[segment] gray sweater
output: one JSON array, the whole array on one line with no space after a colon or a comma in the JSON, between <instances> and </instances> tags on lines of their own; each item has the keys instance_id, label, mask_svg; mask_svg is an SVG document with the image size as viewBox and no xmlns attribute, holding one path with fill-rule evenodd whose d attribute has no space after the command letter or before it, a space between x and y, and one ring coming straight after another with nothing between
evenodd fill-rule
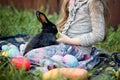
<instances>
[{"instance_id":1,"label":"gray sweater","mask_svg":"<svg viewBox=\"0 0 120 80\"><path fill-rule=\"evenodd\" d=\"M74 4L74 5L69 6L69 16L67 21L62 32L63 33L67 35L72 38L77 37L81 38L80 39L80 45L78 46L79 50L80 53L89 54L91 51L92 47L95 43L103 40L104 39L105 31L105 22L103 13L104 9L103 8L103 4L99 1L98 0L96 4L98 7L99 12L97 13L95 13L93 9L93 5L91 3L92 0L76 0Z\"/></svg>"}]
</instances>

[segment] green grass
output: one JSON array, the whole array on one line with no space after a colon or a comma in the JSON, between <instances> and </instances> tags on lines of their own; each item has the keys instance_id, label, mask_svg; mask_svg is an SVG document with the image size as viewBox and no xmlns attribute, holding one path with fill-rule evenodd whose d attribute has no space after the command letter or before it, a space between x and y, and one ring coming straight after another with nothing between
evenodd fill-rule
<instances>
[{"instance_id":1,"label":"green grass","mask_svg":"<svg viewBox=\"0 0 120 80\"><path fill-rule=\"evenodd\" d=\"M9 7L4 7L0 6L0 36L7 36L19 34L35 34L41 31L41 24L37 19L35 13L35 11L31 11L23 10L25 11L19 10L16 9L16 8L8 6ZM9 59L5 60L4 59L3 61L4 57L0 57L0 80L22 80L20 79L25 80L41 80L42 76L42 74L39 70L37 73L37 76L36 77L29 73L29 72L18 70L12 66ZM106 51L111 53L114 52L120 52L120 36L119 38L120 31L120 27L115 33L111 27L109 30L108 28L108 33L106 41L102 42L96 44L97 47L102 49ZM52 14L48 14L48 13L47 9L45 12L41 7L39 10L44 12L47 15L48 19L55 23L58 19L59 16L56 13ZM102 79L105 80L109 80L107 79ZM114 80L118 80L120 79L116 79Z\"/></svg>"},{"instance_id":2,"label":"green grass","mask_svg":"<svg viewBox=\"0 0 120 80\"><path fill-rule=\"evenodd\" d=\"M120 26L119 28L116 32L111 28L108 29L107 38L104 42L101 42L96 44L97 46L98 47L106 51L111 53L116 52L120 52L120 36L119 38L120 32Z\"/></svg>"},{"instance_id":3,"label":"green grass","mask_svg":"<svg viewBox=\"0 0 120 80\"><path fill-rule=\"evenodd\" d=\"M41 31L41 24L37 19L36 14L35 16L35 11L29 11L23 10L25 11L17 10L16 8L8 6L9 7L4 7L0 6L0 36L6 36L18 34L35 34ZM43 12L43 10L46 15L47 15L48 19L52 21L53 22L55 22L58 17L56 13L52 14L53 15L48 14L48 11L47 10L45 11L40 8L39 10Z\"/></svg>"},{"instance_id":4,"label":"green grass","mask_svg":"<svg viewBox=\"0 0 120 80\"><path fill-rule=\"evenodd\" d=\"M39 72L36 72L36 76L38 77L33 76L33 74L27 71L21 69L21 70L16 69L11 63L11 59L9 58L3 57L5 56L0 56L0 80L42 80L42 74L39 70Z\"/></svg>"}]
</instances>

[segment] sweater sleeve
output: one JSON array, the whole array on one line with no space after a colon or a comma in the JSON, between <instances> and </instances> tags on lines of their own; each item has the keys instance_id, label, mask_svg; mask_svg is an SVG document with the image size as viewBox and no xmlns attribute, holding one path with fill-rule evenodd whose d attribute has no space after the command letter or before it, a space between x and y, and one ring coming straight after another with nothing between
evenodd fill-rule
<instances>
[{"instance_id":1,"label":"sweater sleeve","mask_svg":"<svg viewBox=\"0 0 120 80\"><path fill-rule=\"evenodd\" d=\"M79 35L80 41L80 45L83 46L87 46L91 45L95 43L103 40L105 35L105 26L104 13L103 4L99 1L95 3L97 4L95 5L97 10L96 10L92 7L94 7L90 2L89 7L89 9L90 19L92 27L92 31L89 33L84 34L80 36Z\"/></svg>"}]
</instances>

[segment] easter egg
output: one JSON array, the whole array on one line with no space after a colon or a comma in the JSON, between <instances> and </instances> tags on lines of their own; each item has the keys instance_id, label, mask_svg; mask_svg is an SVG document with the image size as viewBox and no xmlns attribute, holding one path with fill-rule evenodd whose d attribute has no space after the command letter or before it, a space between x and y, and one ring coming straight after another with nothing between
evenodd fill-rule
<instances>
[{"instance_id":1,"label":"easter egg","mask_svg":"<svg viewBox=\"0 0 120 80\"><path fill-rule=\"evenodd\" d=\"M79 65L78 62L77 58L71 55L68 54L63 57L63 62L70 67L77 67Z\"/></svg>"},{"instance_id":2,"label":"easter egg","mask_svg":"<svg viewBox=\"0 0 120 80\"><path fill-rule=\"evenodd\" d=\"M53 69L49 71L44 73L43 76L43 80L56 80L58 78L63 77L67 78L71 80L87 80L87 76L88 78L87 74L88 74L87 70L83 69L75 68L55 68L57 69Z\"/></svg>"},{"instance_id":3,"label":"easter egg","mask_svg":"<svg viewBox=\"0 0 120 80\"><path fill-rule=\"evenodd\" d=\"M9 48L8 55L10 57L16 57L20 56L19 51L17 48L11 48L10 50Z\"/></svg>"},{"instance_id":4,"label":"easter egg","mask_svg":"<svg viewBox=\"0 0 120 80\"><path fill-rule=\"evenodd\" d=\"M18 58L13 58L12 61L11 61L14 66L18 69L22 69L29 70L30 68L30 60L27 59L22 57L16 57Z\"/></svg>"},{"instance_id":5,"label":"easter egg","mask_svg":"<svg viewBox=\"0 0 120 80\"><path fill-rule=\"evenodd\" d=\"M20 54L22 54L22 56L25 50L26 45L25 44L21 44L20 47Z\"/></svg>"},{"instance_id":6,"label":"easter egg","mask_svg":"<svg viewBox=\"0 0 120 80\"><path fill-rule=\"evenodd\" d=\"M51 59L52 59L59 62L63 62L63 57L59 55L53 55Z\"/></svg>"},{"instance_id":7,"label":"easter egg","mask_svg":"<svg viewBox=\"0 0 120 80\"><path fill-rule=\"evenodd\" d=\"M49 71L44 73L43 75L43 79L41 80L55 80L59 77L58 76L61 76L58 71L58 69L51 69L53 70L49 70ZM59 74L60 75L58 75L58 74Z\"/></svg>"},{"instance_id":8,"label":"easter egg","mask_svg":"<svg viewBox=\"0 0 120 80\"><path fill-rule=\"evenodd\" d=\"M9 46L7 45L4 45L0 48L4 51L9 49Z\"/></svg>"},{"instance_id":9,"label":"easter egg","mask_svg":"<svg viewBox=\"0 0 120 80\"><path fill-rule=\"evenodd\" d=\"M2 51L2 56L4 56L8 57L8 51L4 51L3 53Z\"/></svg>"}]
</instances>

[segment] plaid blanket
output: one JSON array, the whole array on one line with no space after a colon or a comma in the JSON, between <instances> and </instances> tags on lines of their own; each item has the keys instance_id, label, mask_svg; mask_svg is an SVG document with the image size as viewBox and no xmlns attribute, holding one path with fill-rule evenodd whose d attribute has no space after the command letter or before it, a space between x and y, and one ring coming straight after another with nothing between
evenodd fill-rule
<instances>
[{"instance_id":1,"label":"plaid blanket","mask_svg":"<svg viewBox=\"0 0 120 80\"><path fill-rule=\"evenodd\" d=\"M1 47L4 45L12 45L10 44L14 45L19 48L21 44L25 44L32 36L25 34L18 34L14 36L6 36L8 37L1 36L0 38L0 50L2 50Z\"/></svg>"}]
</instances>

